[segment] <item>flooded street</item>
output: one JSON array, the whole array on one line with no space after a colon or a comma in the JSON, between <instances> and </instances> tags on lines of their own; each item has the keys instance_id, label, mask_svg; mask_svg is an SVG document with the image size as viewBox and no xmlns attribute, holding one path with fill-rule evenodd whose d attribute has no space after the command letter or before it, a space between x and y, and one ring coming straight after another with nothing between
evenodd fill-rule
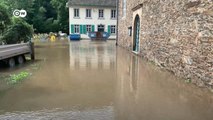
<instances>
[{"instance_id":1,"label":"flooded street","mask_svg":"<svg viewBox=\"0 0 213 120\"><path fill-rule=\"evenodd\" d=\"M36 57L36 63L40 66L29 78L9 89L0 92L0 120L86 120L212 120L213 116L213 94L204 89L200 89L177 78L173 75L163 70L162 70L129 52L120 48L115 46L115 41L99 42L84 41L76 42L69 42L64 41L53 43L37 43L35 47ZM19 72L30 65L20 68L16 68ZM0 72L12 72L13 70L4 70Z\"/></svg>"}]
</instances>

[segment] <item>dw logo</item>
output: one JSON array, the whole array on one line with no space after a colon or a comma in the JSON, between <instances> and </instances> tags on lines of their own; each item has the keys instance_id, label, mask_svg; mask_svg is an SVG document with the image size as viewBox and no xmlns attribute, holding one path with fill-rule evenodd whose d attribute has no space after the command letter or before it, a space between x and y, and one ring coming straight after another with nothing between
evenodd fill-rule
<instances>
[{"instance_id":1,"label":"dw logo","mask_svg":"<svg viewBox=\"0 0 213 120\"><path fill-rule=\"evenodd\" d=\"M16 17L22 17L23 18L27 16L27 14L26 10L17 10L17 9L13 11L13 15Z\"/></svg>"}]
</instances>

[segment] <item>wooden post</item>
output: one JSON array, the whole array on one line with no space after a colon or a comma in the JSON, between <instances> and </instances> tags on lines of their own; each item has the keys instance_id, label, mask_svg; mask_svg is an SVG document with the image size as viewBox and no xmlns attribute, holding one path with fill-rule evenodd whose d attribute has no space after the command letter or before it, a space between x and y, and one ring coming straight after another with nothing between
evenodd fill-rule
<instances>
[{"instance_id":1,"label":"wooden post","mask_svg":"<svg viewBox=\"0 0 213 120\"><path fill-rule=\"evenodd\" d=\"M35 56L34 47L34 43L30 41L30 45L31 53L31 60L35 60Z\"/></svg>"}]
</instances>

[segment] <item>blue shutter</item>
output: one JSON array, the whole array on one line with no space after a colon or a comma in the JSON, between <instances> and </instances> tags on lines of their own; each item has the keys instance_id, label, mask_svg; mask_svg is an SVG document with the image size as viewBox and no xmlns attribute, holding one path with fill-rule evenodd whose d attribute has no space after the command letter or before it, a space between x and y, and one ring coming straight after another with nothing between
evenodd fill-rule
<instances>
[{"instance_id":1,"label":"blue shutter","mask_svg":"<svg viewBox=\"0 0 213 120\"><path fill-rule=\"evenodd\" d=\"M95 30L95 25L92 25L92 32L96 31Z\"/></svg>"},{"instance_id":2,"label":"blue shutter","mask_svg":"<svg viewBox=\"0 0 213 120\"><path fill-rule=\"evenodd\" d=\"M111 34L111 27L112 26L108 25L108 33Z\"/></svg>"},{"instance_id":3,"label":"blue shutter","mask_svg":"<svg viewBox=\"0 0 213 120\"><path fill-rule=\"evenodd\" d=\"M86 25L83 25L83 33L86 34L87 34L87 32Z\"/></svg>"},{"instance_id":4,"label":"blue shutter","mask_svg":"<svg viewBox=\"0 0 213 120\"><path fill-rule=\"evenodd\" d=\"M80 34L83 34L83 25L80 25Z\"/></svg>"},{"instance_id":5,"label":"blue shutter","mask_svg":"<svg viewBox=\"0 0 213 120\"><path fill-rule=\"evenodd\" d=\"M71 24L71 33L74 33L74 26L75 25Z\"/></svg>"}]
</instances>

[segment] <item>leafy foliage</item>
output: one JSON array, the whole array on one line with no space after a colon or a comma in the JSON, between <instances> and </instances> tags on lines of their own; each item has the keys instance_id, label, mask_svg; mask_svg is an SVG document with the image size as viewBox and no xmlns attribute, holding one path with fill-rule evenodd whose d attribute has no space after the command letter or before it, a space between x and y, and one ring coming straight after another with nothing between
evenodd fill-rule
<instances>
[{"instance_id":1,"label":"leafy foliage","mask_svg":"<svg viewBox=\"0 0 213 120\"><path fill-rule=\"evenodd\" d=\"M1 35L10 23L10 17L8 13L8 9L7 9L6 5L0 3L0 35Z\"/></svg>"},{"instance_id":2,"label":"leafy foliage","mask_svg":"<svg viewBox=\"0 0 213 120\"><path fill-rule=\"evenodd\" d=\"M10 79L11 83L15 84L16 83L25 79L29 76L30 76L30 73L26 72L20 72L22 73L10 75Z\"/></svg>"},{"instance_id":3,"label":"leafy foliage","mask_svg":"<svg viewBox=\"0 0 213 120\"><path fill-rule=\"evenodd\" d=\"M26 42L29 41L33 33L33 29L31 25L30 25L22 19L20 18L13 18L13 23L9 28L4 34L3 38L1 39L5 42L3 43L9 44L13 44L22 42Z\"/></svg>"},{"instance_id":4,"label":"leafy foliage","mask_svg":"<svg viewBox=\"0 0 213 120\"><path fill-rule=\"evenodd\" d=\"M60 31L65 32L63 33L68 33L69 25L69 18L68 20L69 16L69 12L67 7L66 9L66 4L67 0L51 0L51 4L53 5L53 8L55 8L57 12L57 20L60 22L59 27Z\"/></svg>"},{"instance_id":5,"label":"leafy foliage","mask_svg":"<svg viewBox=\"0 0 213 120\"><path fill-rule=\"evenodd\" d=\"M69 19L68 8L66 8L66 4L67 0L0 0L0 43L1 45L2 41L7 44L9 44L18 43L22 41L27 41L32 34L33 32L38 33L46 33L62 31L63 32L68 33L69 29ZM11 22L12 16L12 14L15 9L19 9L19 10L23 9L27 11L27 17L22 19L19 18L19 20Z\"/></svg>"}]
</instances>

